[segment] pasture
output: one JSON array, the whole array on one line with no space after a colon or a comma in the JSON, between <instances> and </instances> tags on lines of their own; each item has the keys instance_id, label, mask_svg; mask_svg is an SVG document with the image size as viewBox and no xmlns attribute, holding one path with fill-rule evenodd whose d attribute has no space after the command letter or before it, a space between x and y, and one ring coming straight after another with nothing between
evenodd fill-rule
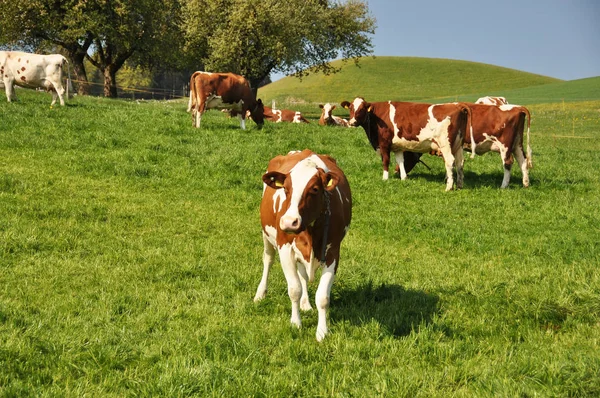
<instances>
[{"instance_id":1,"label":"pasture","mask_svg":"<svg viewBox=\"0 0 600 398\"><path fill-rule=\"evenodd\" d=\"M307 103L298 109L313 117L309 125L270 124L258 131L252 121L244 132L237 121L215 111L206 112L200 130L192 128L185 101L140 102L77 97L62 107L49 108L50 95L20 90L18 103L0 102L0 396L263 396L267 397L320 396L467 397L478 396L600 396L600 212L600 101L531 104L533 163L530 189L523 189L515 166L509 190L499 190L503 172L497 153L465 160L465 189L445 193L442 159L423 156L431 171L419 164L406 180L381 181L381 162L368 144L364 130L317 126L318 107ZM252 300L262 272L262 242L258 212L262 188L261 176L271 156L305 148L334 156L350 181L354 202L352 226L344 242L329 313L330 333L322 343L315 342L316 311L302 314L303 330L289 326L290 300L278 261L274 267L266 300L256 305ZM312 302L317 284L309 286Z\"/></svg>"}]
</instances>

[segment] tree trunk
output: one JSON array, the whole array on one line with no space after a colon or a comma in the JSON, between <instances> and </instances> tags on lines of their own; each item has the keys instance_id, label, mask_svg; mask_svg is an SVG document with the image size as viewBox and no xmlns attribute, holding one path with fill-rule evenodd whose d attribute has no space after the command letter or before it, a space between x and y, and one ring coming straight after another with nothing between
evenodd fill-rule
<instances>
[{"instance_id":1,"label":"tree trunk","mask_svg":"<svg viewBox=\"0 0 600 398\"><path fill-rule=\"evenodd\" d=\"M78 55L71 57L73 64L73 71L77 85L77 91L78 95L88 95L90 91L90 87L86 71L84 65L84 61L85 55L79 57Z\"/></svg>"},{"instance_id":2,"label":"tree trunk","mask_svg":"<svg viewBox=\"0 0 600 398\"><path fill-rule=\"evenodd\" d=\"M116 74L116 71L113 64L112 64L105 67L103 71L104 79L104 96L110 98L117 98Z\"/></svg>"}]
</instances>

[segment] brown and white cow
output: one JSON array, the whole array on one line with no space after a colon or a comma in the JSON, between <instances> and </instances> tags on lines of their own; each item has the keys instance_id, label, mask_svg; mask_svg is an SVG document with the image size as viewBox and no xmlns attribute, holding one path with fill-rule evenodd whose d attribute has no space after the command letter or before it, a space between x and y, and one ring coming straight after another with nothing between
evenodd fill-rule
<instances>
[{"instance_id":1,"label":"brown and white cow","mask_svg":"<svg viewBox=\"0 0 600 398\"><path fill-rule=\"evenodd\" d=\"M485 96L487 97L482 97L478 99L475 103L476 104L497 105L497 106L504 105L508 104L508 103L505 97Z\"/></svg>"},{"instance_id":2,"label":"brown and white cow","mask_svg":"<svg viewBox=\"0 0 600 398\"><path fill-rule=\"evenodd\" d=\"M530 143L530 113L527 108L516 105L490 105L470 104L472 115L473 137L476 144L475 153L480 155L492 151L500 153L504 168L504 177L500 188L507 188L509 184L514 155L522 172L522 180L524 188L529 186L529 180L528 169L532 167L532 157ZM523 143L525 119L527 119L527 129L526 152ZM472 142L468 135L465 139L465 147L469 148Z\"/></svg>"},{"instance_id":3,"label":"brown and white cow","mask_svg":"<svg viewBox=\"0 0 600 398\"><path fill-rule=\"evenodd\" d=\"M248 81L242 76L231 73L214 73L199 71L193 73L190 79L190 97L187 109L192 111L193 125L199 129L202 115L208 109L229 109L235 112L239 116L241 128L245 130L245 124L246 112L249 111L254 121L261 128L264 122L264 107L260 99L257 100L249 85Z\"/></svg>"},{"instance_id":4,"label":"brown and white cow","mask_svg":"<svg viewBox=\"0 0 600 398\"><path fill-rule=\"evenodd\" d=\"M303 116L301 112L297 111L276 109L264 106L264 118L270 121L277 123L281 122L300 123L309 123L309 121Z\"/></svg>"},{"instance_id":5,"label":"brown and white cow","mask_svg":"<svg viewBox=\"0 0 600 398\"><path fill-rule=\"evenodd\" d=\"M439 150L444 160L446 169L446 191L451 190L454 184L453 165L457 171L457 188L462 188L464 179L463 170L464 160L462 150L465 134L471 129L471 112L468 106L462 103L436 104L438 105L404 102L378 102L368 103L364 98L358 97L351 103L344 101L342 105L350 110L350 125L363 127L373 148L379 151L382 157L383 167L383 180L387 180L390 161L390 152L394 152L398 166L401 178L406 179L407 175L404 163L404 156L410 152L424 153Z\"/></svg>"},{"instance_id":6,"label":"brown and white cow","mask_svg":"<svg viewBox=\"0 0 600 398\"><path fill-rule=\"evenodd\" d=\"M322 110L321 115L319 121L319 125L326 126L324 125L332 126L336 126L349 127L348 121L340 117L332 115L332 111L337 107L329 103L325 104L320 104L319 106Z\"/></svg>"},{"instance_id":7,"label":"brown and white cow","mask_svg":"<svg viewBox=\"0 0 600 398\"><path fill-rule=\"evenodd\" d=\"M325 155L318 155L309 150L291 152L284 156L277 156L270 161L266 172L263 176L264 188L260 211L264 247L263 258L263 274L254 299L255 303L266 296L268 275L277 249L288 287L288 294L292 304L291 323L301 328L300 310L306 311L312 309L308 296L307 281L313 281L316 269L322 267L321 278L316 292L315 301L318 311L317 340L321 341L328 332L327 321L327 311L330 301L330 293L338 265L340 254L340 245L349 227L352 213L352 202L349 184L343 172L337 165L335 159Z\"/></svg>"},{"instance_id":8,"label":"brown and white cow","mask_svg":"<svg viewBox=\"0 0 600 398\"><path fill-rule=\"evenodd\" d=\"M67 78L66 91L63 85L63 69L66 64L68 68L68 62L64 56L57 54L42 55L16 51L0 51L0 74L5 90L8 102L16 99L16 95L14 89L15 85L22 87L35 89L42 88L51 92L53 97L51 105L55 105L57 97L63 107L65 105L63 95L66 93L69 97L69 90L70 82Z\"/></svg>"}]
</instances>

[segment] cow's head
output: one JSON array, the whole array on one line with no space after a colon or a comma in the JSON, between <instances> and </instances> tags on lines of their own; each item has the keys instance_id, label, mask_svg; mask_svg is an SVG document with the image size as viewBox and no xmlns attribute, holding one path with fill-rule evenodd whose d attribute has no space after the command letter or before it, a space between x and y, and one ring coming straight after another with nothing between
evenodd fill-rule
<instances>
[{"instance_id":1,"label":"cow's head","mask_svg":"<svg viewBox=\"0 0 600 398\"><path fill-rule=\"evenodd\" d=\"M296 234L305 230L308 226L312 226L319 217L326 209L326 196L335 189L339 181L337 176L325 170L310 157L301 161L287 174L276 171L267 172L263 176L264 183L274 189L284 189L285 197L281 210L285 212L280 218L279 227L283 232Z\"/></svg>"},{"instance_id":2,"label":"cow's head","mask_svg":"<svg viewBox=\"0 0 600 398\"><path fill-rule=\"evenodd\" d=\"M349 125L355 127L362 125L367 121L368 116L371 111L371 104L366 102L364 98L358 97L351 103L347 101L343 101L341 104L344 108L348 109L350 113Z\"/></svg>"},{"instance_id":3,"label":"cow's head","mask_svg":"<svg viewBox=\"0 0 600 398\"><path fill-rule=\"evenodd\" d=\"M265 109L261 99L258 99L255 104L254 108L249 109L252 119L261 129L264 124L264 115Z\"/></svg>"},{"instance_id":4,"label":"cow's head","mask_svg":"<svg viewBox=\"0 0 600 398\"><path fill-rule=\"evenodd\" d=\"M333 119L332 111L337 107L334 105L329 104L331 103L327 103L325 104L320 104L319 106L322 110L322 119L328 124L335 124L335 123Z\"/></svg>"}]
</instances>

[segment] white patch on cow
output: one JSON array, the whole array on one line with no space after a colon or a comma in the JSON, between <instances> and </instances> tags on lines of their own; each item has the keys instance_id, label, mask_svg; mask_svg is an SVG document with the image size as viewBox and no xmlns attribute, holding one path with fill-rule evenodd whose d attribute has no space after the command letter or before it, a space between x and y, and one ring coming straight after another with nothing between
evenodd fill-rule
<instances>
[{"instance_id":1,"label":"white patch on cow","mask_svg":"<svg viewBox=\"0 0 600 398\"><path fill-rule=\"evenodd\" d=\"M323 268L322 274L315 297L315 302L318 312L318 322L316 336L317 341L321 342L328 332L326 313L329 307L331 290L335 277L336 262L335 261L330 265Z\"/></svg>"},{"instance_id":2,"label":"white patch on cow","mask_svg":"<svg viewBox=\"0 0 600 398\"><path fill-rule=\"evenodd\" d=\"M301 123L302 121L302 116L301 112L297 111L296 111L293 118L293 123Z\"/></svg>"},{"instance_id":3,"label":"white patch on cow","mask_svg":"<svg viewBox=\"0 0 600 398\"><path fill-rule=\"evenodd\" d=\"M332 107L333 106L329 103L325 103L327 104L323 105L323 116L325 120L326 120L331 117Z\"/></svg>"},{"instance_id":4,"label":"white patch on cow","mask_svg":"<svg viewBox=\"0 0 600 398\"><path fill-rule=\"evenodd\" d=\"M277 247L276 241L277 235L277 231L276 227L268 225L264 227L265 235L269 242L270 243L275 247Z\"/></svg>"},{"instance_id":5,"label":"white patch on cow","mask_svg":"<svg viewBox=\"0 0 600 398\"><path fill-rule=\"evenodd\" d=\"M221 96L210 94L206 99L206 109L225 109L234 110L241 113L243 107L244 101L240 99L238 102L230 103L224 103Z\"/></svg>"},{"instance_id":6,"label":"white patch on cow","mask_svg":"<svg viewBox=\"0 0 600 398\"><path fill-rule=\"evenodd\" d=\"M515 108L519 107L519 105L505 104L500 106L499 105L500 110L505 111L509 111Z\"/></svg>"},{"instance_id":7,"label":"white patch on cow","mask_svg":"<svg viewBox=\"0 0 600 398\"><path fill-rule=\"evenodd\" d=\"M277 118L276 123L278 123L282 121L282 112L279 110L277 110L273 109L272 111L275 116L276 114Z\"/></svg>"},{"instance_id":8,"label":"white patch on cow","mask_svg":"<svg viewBox=\"0 0 600 398\"><path fill-rule=\"evenodd\" d=\"M354 112L356 112L356 111L360 106L362 104L365 102L362 98L355 98L353 105ZM355 125L356 121L356 120L353 116L349 121L348 123L351 125ZM384 179L386 179L385 177Z\"/></svg>"},{"instance_id":9,"label":"white patch on cow","mask_svg":"<svg viewBox=\"0 0 600 398\"><path fill-rule=\"evenodd\" d=\"M412 140L408 140L402 137L398 137L395 124L395 133L392 142L392 149L395 153L400 150L406 150L414 152L427 152L430 150L436 150L442 147L450 147L449 138L449 127L451 123L451 117L447 116L439 122L433 114L433 110L436 105L431 105L428 109L429 118L425 127L422 128L417 136L418 141Z\"/></svg>"},{"instance_id":10,"label":"white patch on cow","mask_svg":"<svg viewBox=\"0 0 600 398\"><path fill-rule=\"evenodd\" d=\"M396 109L394 105L393 106L390 100L389 102L390 108L389 113L389 117L393 127L394 131L394 139L397 134L398 134L399 130L399 129L395 121L395 117Z\"/></svg>"},{"instance_id":11,"label":"white patch on cow","mask_svg":"<svg viewBox=\"0 0 600 398\"><path fill-rule=\"evenodd\" d=\"M273 210L276 215L279 211L281 211L283 204L286 199L286 195L284 189L276 189L274 193L272 198L273 202Z\"/></svg>"}]
</instances>

